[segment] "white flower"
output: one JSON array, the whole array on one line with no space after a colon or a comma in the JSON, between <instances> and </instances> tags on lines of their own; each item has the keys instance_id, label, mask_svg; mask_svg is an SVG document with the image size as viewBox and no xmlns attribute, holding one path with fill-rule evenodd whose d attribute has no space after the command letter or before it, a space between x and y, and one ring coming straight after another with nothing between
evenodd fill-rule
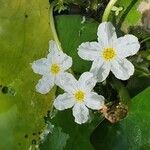
<instances>
[{"instance_id":1,"label":"white flower","mask_svg":"<svg viewBox=\"0 0 150 150\"><path fill-rule=\"evenodd\" d=\"M88 108L90 108L94 110L98 110L102 108L104 104L104 97L94 92L92 92L92 90L96 83L96 79L94 78L92 73L88 72L86 72L82 74L78 81L74 78L72 74L66 73L64 75L61 79L61 84L60 86L63 90L64 88L65 93L60 95L55 99L54 104L55 108L59 110L62 110L67 109L73 107L73 115L75 118L75 122L79 124L85 123L88 120L89 112Z\"/></svg>"},{"instance_id":2,"label":"white flower","mask_svg":"<svg viewBox=\"0 0 150 150\"><path fill-rule=\"evenodd\" d=\"M58 50L58 48L55 42L54 41L50 41L49 44L49 49L50 53L48 54L47 58L42 58L38 60L33 62L32 64L32 68L34 72L39 74L42 75L42 78L41 78L36 86L36 91L42 94L46 94L47 93L51 90L55 83L57 85L59 84L59 80L62 74L63 76L64 72L72 66L72 58L63 53L62 51Z\"/></svg>"},{"instance_id":3,"label":"white flower","mask_svg":"<svg viewBox=\"0 0 150 150\"><path fill-rule=\"evenodd\" d=\"M114 74L116 78L123 80L127 80L134 72L134 67L131 62L129 62L126 58L126 57L131 56L137 53L140 47L137 37L134 36L129 34L122 37L118 38L117 37L114 26L109 22L104 22L99 25L97 34L98 36L98 42L86 42L81 44L78 49L78 54L82 59L93 61L93 63L90 72L91 72L96 76L97 76L99 82L100 82L106 79L110 72L111 70L113 74Z\"/></svg>"}]
</instances>

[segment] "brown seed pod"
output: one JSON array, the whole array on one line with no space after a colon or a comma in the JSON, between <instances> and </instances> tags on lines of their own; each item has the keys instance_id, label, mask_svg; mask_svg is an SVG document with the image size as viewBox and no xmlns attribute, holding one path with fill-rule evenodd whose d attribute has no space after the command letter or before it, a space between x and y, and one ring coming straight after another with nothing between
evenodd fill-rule
<instances>
[{"instance_id":1,"label":"brown seed pod","mask_svg":"<svg viewBox=\"0 0 150 150\"><path fill-rule=\"evenodd\" d=\"M127 105L125 105L120 102L120 103L116 105L117 104L114 104L110 107L104 106L103 109L100 110L101 113L103 113L104 117L112 123L114 123L118 122L127 116L128 112L128 108Z\"/></svg>"}]
</instances>

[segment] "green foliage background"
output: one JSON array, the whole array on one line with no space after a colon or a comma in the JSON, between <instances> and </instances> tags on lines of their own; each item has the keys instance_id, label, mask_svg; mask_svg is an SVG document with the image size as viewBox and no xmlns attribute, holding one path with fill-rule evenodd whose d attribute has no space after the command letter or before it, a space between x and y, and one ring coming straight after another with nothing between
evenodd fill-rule
<instances>
[{"instance_id":1,"label":"green foliage background","mask_svg":"<svg viewBox=\"0 0 150 150\"><path fill-rule=\"evenodd\" d=\"M149 103L150 89L148 88L150 84L150 73L149 69L150 63L148 58L150 46L149 40L141 44L141 50L136 56L129 58L135 66L136 71L133 77L129 79L126 83L120 81L120 85L124 88L114 88L115 81L111 83L110 79L106 80L106 85L97 85L98 93L102 94L106 92L106 97L114 97L113 93L119 92L119 97L125 97L125 91L129 93L132 99L129 103L129 113L127 118L116 124L109 124L99 113L91 111L89 122L81 126L74 123L72 112L68 110L60 112L53 110L52 105L55 95L60 93L60 90L55 87L49 94L43 95L35 92L35 86L41 77L34 73L31 68L31 63L36 60L46 56L48 52L48 41L54 38L54 32L50 24L52 20L50 13L50 3L46 0L1 0L0 3L0 149L5 150L18 150L35 149L36 145L40 144L40 149L45 150L49 149L54 150L69 149L77 150L84 149L88 150L97 149L130 149L135 150L142 149L147 150L150 148L149 135ZM96 36L97 28L101 20L93 17L93 19L87 17L84 23L82 15L60 15L55 17L56 30L64 52L73 58L73 65L72 69L77 78L83 72L89 70L91 63L83 60L77 55L77 48L82 42L89 41L94 41L98 38ZM139 27L142 15L136 10L141 0L125 0L120 0L115 5L119 7L123 7L123 11L117 16L111 11L109 18L117 28L118 35L123 35L125 32L134 34L142 41L150 37L149 33ZM81 7L89 7L96 15L95 11L99 12L99 6L106 4L102 0L89 2L85 4L84 1L64 1L56 0L54 10L59 11L68 8L71 3L79 5ZM47 127L50 133L46 137L41 143L41 133L46 129L46 125L45 121L49 121L52 131ZM138 59L142 59L142 62L137 62ZM100 19L103 14L99 14Z\"/></svg>"}]
</instances>

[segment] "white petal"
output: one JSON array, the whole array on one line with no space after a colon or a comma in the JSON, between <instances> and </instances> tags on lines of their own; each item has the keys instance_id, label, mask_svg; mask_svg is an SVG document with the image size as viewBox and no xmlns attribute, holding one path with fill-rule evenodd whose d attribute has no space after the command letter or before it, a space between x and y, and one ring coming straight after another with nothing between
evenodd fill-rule
<instances>
[{"instance_id":1,"label":"white petal","mask_svg":"<svg viewBox=\"0 0 150 150\"><path fill-rule=\"evenodd\" d=\"M83 88L89 90L87 91L91 91L94 87L95 86L97 81L93 74L89 72L84 72L80 77L78 82L79 86Z\"/></svg>"},{"instance_id":2,"label":"white petal","mask_svg":"<svg viewBox=\"0 0 150 150\"><path fill-rule=\"evenodd\" d=\"M126 80L130 78L131 74L132 76L134 72L134 67L132 63L126 59L122 59L124 60L116 60L112 62L111 70L115 76L117 78L122 80Z\"/></svg>"},{"instance_id":3,"label":"white petal","mask_svg":"<svg viewBox=\"0 0 150 150\"><path fill-rule=\"evenodd\" d=\"M137 37L136 37L133 35L126 35L123 37L118 38L114 46L115 46L115 47L119 54L119 56L122 56L123 58L134 55L139 51L140 47L139 41L138 41Z\"/></svg>"},{"instance_id":4,"label":"white petal","mask_svg":"<svg viewBox=\"0 0 150 150\"><path fill-rule=\"evenodd\" d=\"M48 55L48 60L52 63L60 64L61 65L63 70L65 70L69 69L72 65L72 58L64 53L60 50L58 48L56 44L56 42L52 41L51 40L49 46L50 44L50 51L49 49L50 53Z\"/></svg>"},{"instance_id":5,"label":"white petal","mask_svg":"<svg viewBox=\"0 0 150 150\"><path fill-rule=\"evenodd\" d=\"M39 74L43 75L48 72L48 62L46 58L42 58L38 60L33 62L32 64L32 68L34 72Z\"/></svg>"},{"instance_id":6,"label":"white petal","mask_svg":"<svg viewBox=\"0 0 150 150\"><path fill-rule=\"evenodd\" d=\"M57 45L55 41L51 40L49 42L49 52L53 53L57 53L59 51Z\"/></svg>"},{"instance_id":7,"label":"white petal","mask_svg":"<svg viewBox=\"0 0 150 150\"><path fill-rule=\"evenodd\" d=\"M57 57L58 59L57 58L58 65L59 63L62 67L62 68L64 71L68 69L72 66L72 58L69 56L63 53L61 55Z\"/></svg>"},{"instance_id":8,"label":"white petal","mask_svg":"<svg viewBox=\"0 0 150 150\"><path fill-rule=\"evenodd\" d=\"M98 81L101 82L105 80L108 76L110 72L110 63L102 63L104 64L100 67L102 68L99 68L97 76L98 77Z\"/></svg>"},{"instance_id":9,"label":"white petal","mask_svg":"<svg viewBox=\"0 0 150 150\"><path fill-rule=\"evenodd\" d=\"M77 81L72 74L65 72L66 73L62 73L60 77L60 79L58 85L58 86L64 90L65 91L69 93L70 93L74 92L77 88Z\"/></svg>"},{"instance_id":10,"label":"white petal","mask_svg":"<svg viewBox=\"0 0 150 150\"><path fill-rule=\"evenodd\" d=\"M51 90L54 85L54 78L52 75L51 77L47 76L43 76L42 79L41 78L36 86L36 91L42 94L46 94L47 93Z\"/></svg>"},{"instance_id":11,"label":"white petal","mask_svg":"<svg viewBox=\"0 0 150 150\"><path fill-rule=\"evenodd\" d=\"M93 62L90 72L91 72L95 75L93 76L97 76L98 80L98 82L101 82L105 80L109 74L110 70L110 63L108 62L109 63L105 62L104 62L101 60L97 61L99 60L97 60Z\"/></svg>"},{"instance_id":12,"label":"white petal","mask_svg":"<svg viewBox=\"0 0 150 150\"><path fill-rule=\"evenodd\" d=\"M49 44L49 53L47 57L50 62L56 62L54 61L59 59L57 58L62 54L64 53L60 50L59 50L55 41L50 41Z\"/></svg>"},{"instance_id":13,"label":"white petal","mask_svg":"<svg viewBox=\"0 0 150 150\"><path fill-rule=\"evenodd\" d=\"M62 88L61 85L61 76L63 76L64 72L60 72L59 74L54 76L55 80L55 84L60 87Z\"/></svg>"},{"instance_id":14,"label":"white petal","mask_svg":"<svg viewBox=\"0 0 150 150\"><path fill-rule=\"evenodd\" d=\"M100 95L96 94L98 93L92 92L88 98L87 98L85 102L86 102L86 106L94 110L100 110L104 105L104 97Z\"/></svg>"},{"instance_id":15,"label":"white petal","mask_svg":"<svg viewBox=\"0 0 150 150\"><path fill-rule=\"evenodd\" d=\"M112 46L112 45L117 38L117 37L114 26L113 27L112 23L108 22L104 22L100 24L98 28L98 32L97 32L99 44L100 42L103 47L108 47Z\"/></svg>"},{"instance_id":16,"label":"white petal","mask_svg":"<svg viewBox=\"0 0 150 150\"><path fill-rule=\"evenodd\" d=\"M80 124L84 123L88 121L89 111L87 107L83 104L82 103L78 103L74 105L73 110L73 115L75 118L75 122L79 124Z\"/></svg>"},{"instance_id":17,"label":"white petal","mask_svg":"<svg viewBox=\"0 0 150 150\"><path fill-rule=\"evenodd\" d=\"M98 58L96 60L94 60L91 67L90 72L94 73L95 76L95 73L94 72L97 72L101 66L103 65L104 61L101 59ZM97 73L96 74L97 74Z\"/></svg>"},{"instance_id":18,"label":"white petal","mask_svg":"<svg viewBox=\"0 0 150 150\"><path fill-rule=\"evenodd\" d=\"M89 60L95 60L95 58L97 58L100 54L100 50L102 49L99 43L95 42L84 42L86 43L82 43L79 47L78 50L78 54L82 59Z\"/></svg>"},{"instance_id":19,"label":"white petal","mask_svg":"<svg viewBox=\"0 0 150 150\"><path fill-rule=\"evenodd\" d=\"M59 110L62 110L70 108L75 104L75 102L69 94L65 93L60 95L55 99L54 104L55 108Z\"/></svg>"}]
</instances>

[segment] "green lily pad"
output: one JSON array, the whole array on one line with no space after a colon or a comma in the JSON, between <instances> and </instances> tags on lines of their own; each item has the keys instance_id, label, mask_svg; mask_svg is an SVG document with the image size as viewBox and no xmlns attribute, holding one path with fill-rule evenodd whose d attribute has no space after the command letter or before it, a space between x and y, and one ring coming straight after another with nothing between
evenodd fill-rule
<instances>
[{"instance_id":1,"label":"green lily pad","mask_svg":"<svg viewBox=\"0 0 150 150\"><path fill-rule=\"evenodd\" d=\"M95 147L95 149L120 150L118 149L125 150L129 149L136 150L141 149L146 150L150 149L150 129L149 131L150 123L150 119L149 121L150 115L150 111L149 107L150 101L149 102L150 91L150 87L132 99L131 105L130 105L129 109L129 113L126 119L125 119L118 123L114 124L109 123L107 120L103 121L93 133L91 137L93 146Z\"/></svg>"},{"instance_id":2,"label":"green lily pad","mask_svg":"<svg viewBox=\"0 0 150 150\"><path fill-rule=\"evenodd\" d=\"M39 1L35 0L1 0L0 3L0 140L0 149L3 150L26 150L35 146L38 142L40 133L43 129L45 125L44 121L44 117L51 106L52 100L54 96L55 90L53 89L50 93L46 95L42 95L36 92L35 91L35 86L41 77L33 72L31 68L31 64L33 61L45 56L48 52L48 41L53 38L51 30L49 24L49 4L48 0Z\"/></svg>"}]
</instances>

